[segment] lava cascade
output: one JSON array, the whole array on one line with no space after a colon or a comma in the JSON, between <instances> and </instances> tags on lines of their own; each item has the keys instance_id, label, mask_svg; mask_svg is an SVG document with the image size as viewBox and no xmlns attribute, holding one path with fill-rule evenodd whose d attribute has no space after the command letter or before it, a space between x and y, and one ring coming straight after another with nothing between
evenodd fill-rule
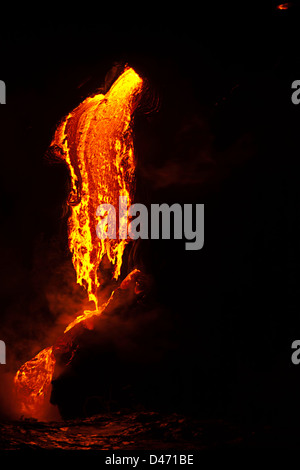
<instances>
[{"instance_id":1,"label":"lava cascade","mask_svg":"<svg viewBox=\"0 0 300 470\"><path fill-rule=\"evenodd\" d=\"M96 234L96 226L99 219L96 214L97 207L101 204L110 204L114 206L118 215L119 196L126 196L129 206L132 202L134 191L135 165L132 128L133 114L139 102L143 88L143 79L131 68L127 67L105 95L99 93L89 97L64 118L57 128L51 145L68 165L71 177L71 189L68 202L71 207L71 213L68 223L69 246L78 283L85 287L89 300L94 302L95 309L85 311L79 315L65 328L64 335L80 323L88 327L88 320L95 315L100 315L110 300L98 306L97 290L100 284L98 277L101 262L106 255L113 267L113 278L117 280L120 276L123 253L128 240L118 233L115 239L99 239ZM23 415L40 418L44 402L48 394L55 365L54 345L42 350L32 359L21 366L14 378L15 389L17 402Z\"/></svg>"}]
</instances>

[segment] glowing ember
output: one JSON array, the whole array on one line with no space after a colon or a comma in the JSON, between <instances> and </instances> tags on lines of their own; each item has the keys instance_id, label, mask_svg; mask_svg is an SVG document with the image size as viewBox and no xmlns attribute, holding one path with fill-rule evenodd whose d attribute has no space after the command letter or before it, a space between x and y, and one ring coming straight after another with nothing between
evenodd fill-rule
<instances>
[{"instance_id":1,"label":"glowing ember","mask_svg":"<svg viewBox=\"0 0 300 470\"><path fill-rule=\"evenodd\" d=\"M98 94L85 100L63 120L56 132L51 145L60 147L62 157L69 166L72 183L72 188L69 200L72 210L69 222L69 246L72 253L73 264L77 274L77 281L86 288L89 299L95 303L95 311L86 311L78 317L65 329L65 333L81 322L88 328L90 319L96 315L100 315L108 302L98 308L97 289L99 287L98 272L102 258L106 255L114 267L113 276L117 280L120 274L123 253L128 240L118 236L114 239L100 240L96 234L96 227L100 217L95 216L98 205L107 203L118 207L119 196L126 196L130 206L134 189L134 173L135 169L131 123L133 113L137 105L143 82L137 73L131 68L127 68L105 95ZM49 346L21 367L14 379L17 398L21 405L21 412L37 417L52 379L55 363L53 348Z\"/></svg>"},{"instance_id":2,"label":"glowing ember","mask_svg":"<svg viewBox=\"0 0 300 470\"><path fill-rule=\"evenodd\" d=\"M293 3L291 2L287 2L289 3L285 3L277 5L276 9L277 8L279 10L286 10L290 8L292 5L293 7Z\"/></svg>"}]
</instances>

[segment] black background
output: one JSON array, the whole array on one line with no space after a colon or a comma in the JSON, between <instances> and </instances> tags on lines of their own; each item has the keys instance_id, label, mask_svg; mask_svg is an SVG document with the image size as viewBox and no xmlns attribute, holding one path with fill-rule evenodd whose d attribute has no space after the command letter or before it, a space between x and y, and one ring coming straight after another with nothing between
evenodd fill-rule
<instances>
[{"instance_id":1,"label":"black background","mask_svg":"<svg viewBox=\"0 0 300 470\"><path fill-rule=\"evenodd\" d=\"M141 245L140 256L144 257L145 268L154 276L158 302L173 313L180 344L175 374L178 378L179 400L188 410L208 418L225 417L242 421L283 422L295 423L299 413L299 370L291 361L291 342L299 337L299 249L298 130L300 109L291 102L291 83L300 77L297 43L297 27L300 15L296 4L287 11L277 11L274 3L217 4L211 3L187 8L174 4L166 9L150 4L140 5L138 11L128 5L122 11L83 6L76 12L46 9L42 12L17 11L2 18L0 77L7 85L7 104L0 107L1 171L1 231L0 236L1 284L0 334L7 345L8 367L13 371L52 339L50 332L61 311L51 309L48 296L63 279L70 316L75 308L70 299L83 297L82 290L76 288L67 246L66 223L62 209L67 193L67 170L61 165L52 165L43 158L58 121L88 94L103 85L106 74L115 63L129 63L148 79L160 99L160 110L149 117L136 120L136 149L139 160L138 187L148 201L205 203L205 245L199 252L185 251L183 241L157 241ZM173 158L179 170L170 179Z\"/></svg>"}]
</instances>

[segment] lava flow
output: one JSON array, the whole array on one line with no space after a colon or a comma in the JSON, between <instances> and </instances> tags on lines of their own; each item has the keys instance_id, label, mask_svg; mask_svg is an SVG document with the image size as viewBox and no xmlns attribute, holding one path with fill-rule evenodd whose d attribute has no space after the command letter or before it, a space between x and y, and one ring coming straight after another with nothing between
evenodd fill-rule
<instances>
[{"instance_id":1,"label":"lava flow","mask_svg":"<svg viewBox=\"0 0 300 470\"><path fill-rule=\"evenodd\" d=\"M100 284L98 274L101 261L106 254L113 267L113 279L119 279L123 253L128 240L118 236L114 239L99 239L96 234L96 226L99 220L95 212L100 204L111 204L118 210L119 196L126 196L130 206L133 197L135 168L132 131L132 116L137 106L143 87L143 79L131 68L126 68L105 95L97 94L87 98L64 119L58 127L51 144L68 165L70 171L72 187L68 202L71 207L71 215L69 219L69 246L72 253L72 260L77 276L77 282L86 288L89 300L94 302L95 310L83 311L65 330L64 334L82 321L83 325L92 316L101 314L109 301L102 305L98 306L97 291ZM49 390L55 365L55 359L52 345L40 352L20 368L14 379L16 396L22 414L36 418L40 418L44 401Z\"/></svg>"}]
</instances>

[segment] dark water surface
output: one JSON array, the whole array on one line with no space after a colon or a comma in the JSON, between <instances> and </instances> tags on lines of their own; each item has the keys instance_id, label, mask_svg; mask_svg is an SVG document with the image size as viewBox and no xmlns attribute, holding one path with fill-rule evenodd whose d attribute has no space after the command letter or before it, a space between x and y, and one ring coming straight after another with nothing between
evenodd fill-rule
<instances>
[{"instance_id":1,"label":"dark water surface","mask_svg":"<svg viewBox=\"0 0 300 470\"><path fill-rule=\"evenodd\" d=\"M71 420L56 422L40 422L29 419L0 423L0 450L115 450L165 450L169 449L185 451L224 449L286 447L299 447L300 440L299 435L288 429L275 429L267 425L245 427L241 425L231 424L222 420L211 420L203 421L176 414L165 415L155 412L115 412L78 420Z\"/></svg>"}]
</instances>

